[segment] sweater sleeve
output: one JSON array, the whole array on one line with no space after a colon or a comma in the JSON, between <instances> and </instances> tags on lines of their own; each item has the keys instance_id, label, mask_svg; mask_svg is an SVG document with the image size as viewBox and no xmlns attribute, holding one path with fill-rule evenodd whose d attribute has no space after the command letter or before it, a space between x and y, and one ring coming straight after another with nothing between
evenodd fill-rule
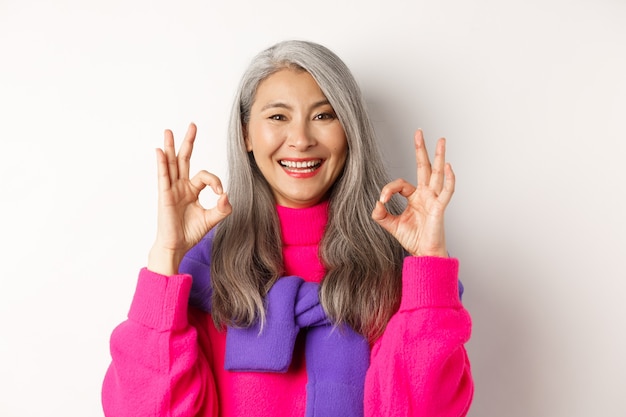
<instances>
[{"instance_id":1,"label":"sweater sleeve","mask_svg":"<svg viewBox=\"0 0 626 417\"><path fill-rule=\"evenodd\" d=\"M102 389L102 403L106 417L155 416L217 416L217 398L214 380L208 361L198 344L196 330L188 321L188 300L192 280L190 275L182 274L168 277L154 273L144 268L140 272L136 290L127 319L113 330L110 342L112 361L105 376Z\"/></svg>"},{"instance_id":2,"label":"sweater sleeve","mask_svg":"<svg viewBox=\"0 0 626 417\"><path fill-rule=\"evenodd\" d=\"M402 300L398 312L391 318L383 335L372 347L371 362L366 378L365 393L365 417L381 416L459 417L467 414L473 395L473 382L468 357L463 345L469 340L471 332L471 318L461 303L459 295L457 260L431 257L406 257L403 266Z\"/></svg>"}]
</instances>

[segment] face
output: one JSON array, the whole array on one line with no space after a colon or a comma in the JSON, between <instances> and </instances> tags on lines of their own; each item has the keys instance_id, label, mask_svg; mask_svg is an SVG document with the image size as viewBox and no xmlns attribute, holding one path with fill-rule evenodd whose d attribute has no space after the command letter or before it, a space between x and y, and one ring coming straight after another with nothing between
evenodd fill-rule
<instances>
[{"instance_id":1,"label":"face","mask_svg":"<svg viewBox=\"0 0 626 417\"><path fill-rule=\"evenodd\" d=\"M277 205L296 208L310 207L326 199L330 189L343 170L347 156L347 142L345 133L334 111L314 79L308 72L289 69L283 69L268 77L259 84L251 109L249 122L245 129L245 142L248 152L252 152L257 165L272 189Z\"/></svg>"}]
</instances>

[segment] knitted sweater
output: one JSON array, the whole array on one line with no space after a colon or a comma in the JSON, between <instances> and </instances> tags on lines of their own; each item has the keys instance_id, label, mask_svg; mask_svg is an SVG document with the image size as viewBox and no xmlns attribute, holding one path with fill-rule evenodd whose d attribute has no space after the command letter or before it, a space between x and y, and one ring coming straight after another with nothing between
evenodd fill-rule
<instances>
[{"instance_id":1,"label":"knitted sweater","mask_svg":"<svg viewBox=\"0 0 626 417\"><path fill-rule=\"evenodd\" d=\"M168 277L156 274L144 268L140 272L135 295L127 319L115 329L111 337L112 362L105 376L102 395L104 411L108 417L127 416L216 416L223 417L246 416L304 416L307 399L306 391L307 375L304 360L304 341L298 337L289 369L285 373L235 372L225 370L226 332L216 329L209 314L188 305L192 286L192 275L183 273ZM372 347L365 383L365 416L464 416L474 394L469 362L463 345L470 339L471 318L460 302L457 284L458 260L424 257L407 257L404 262L401 306L390 321L383 335ZM310 282L320 282L325 272L317 256L319 243L327 220L327 202L308 209L277 208L282 227L283 251L286 274L299 276ZM210 266L210 238L206 237L189 253L181 266L181 272ZM200 302L197 291L193 291L192 304ZM344 352L343 360L349 360L351 352ZM324 397L313 400L323 403Z\"/></svg>"}]
</instances>

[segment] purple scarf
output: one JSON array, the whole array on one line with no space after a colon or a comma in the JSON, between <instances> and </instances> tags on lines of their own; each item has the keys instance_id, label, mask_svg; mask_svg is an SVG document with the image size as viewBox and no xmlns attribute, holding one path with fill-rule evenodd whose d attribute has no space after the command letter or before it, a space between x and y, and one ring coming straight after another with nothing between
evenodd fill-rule
<instances>
[{"instance_id":1,"label":"purple scarf","mask_svg":"<svg viewBox=\"0 0 626 417\"><path fill-rule=\"evenodd\" d=\"M226 340L225 368L232 371L263 372L286 372L291 363L296 337L300 331L305 332L305 352L308 381L307 386L306 417L363 416L364 386L366 372L369 366L370 349L366 339L347 326L332 326L320 303L318 294L319 284L305 282L301 277L290 276L279 279L269 291L266 298L266 322L261 332L259 324L246 328L228 328ZM207 312L211 311L210 261L212 233L210 233L187 254L180 266L180 272L190 274L193 278L189 304Z\"/></svg>"}]
</instances>

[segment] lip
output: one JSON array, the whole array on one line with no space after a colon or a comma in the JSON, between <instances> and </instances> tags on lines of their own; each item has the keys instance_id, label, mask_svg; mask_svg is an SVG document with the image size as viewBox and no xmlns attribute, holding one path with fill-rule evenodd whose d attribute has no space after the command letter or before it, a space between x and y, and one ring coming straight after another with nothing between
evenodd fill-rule
<instances>
[{"instance_id":1,"label":"lip","mask_svg":"<svg viewBox=\"0 0 626 417\"><path fill-rule=\"evenodd\" d=\"M319 170L326 160L319 158L286 158L278 160L278 163L285 173L291 177L301 179L314 177L319 171Z\"/></svg>"}]
</instances>

